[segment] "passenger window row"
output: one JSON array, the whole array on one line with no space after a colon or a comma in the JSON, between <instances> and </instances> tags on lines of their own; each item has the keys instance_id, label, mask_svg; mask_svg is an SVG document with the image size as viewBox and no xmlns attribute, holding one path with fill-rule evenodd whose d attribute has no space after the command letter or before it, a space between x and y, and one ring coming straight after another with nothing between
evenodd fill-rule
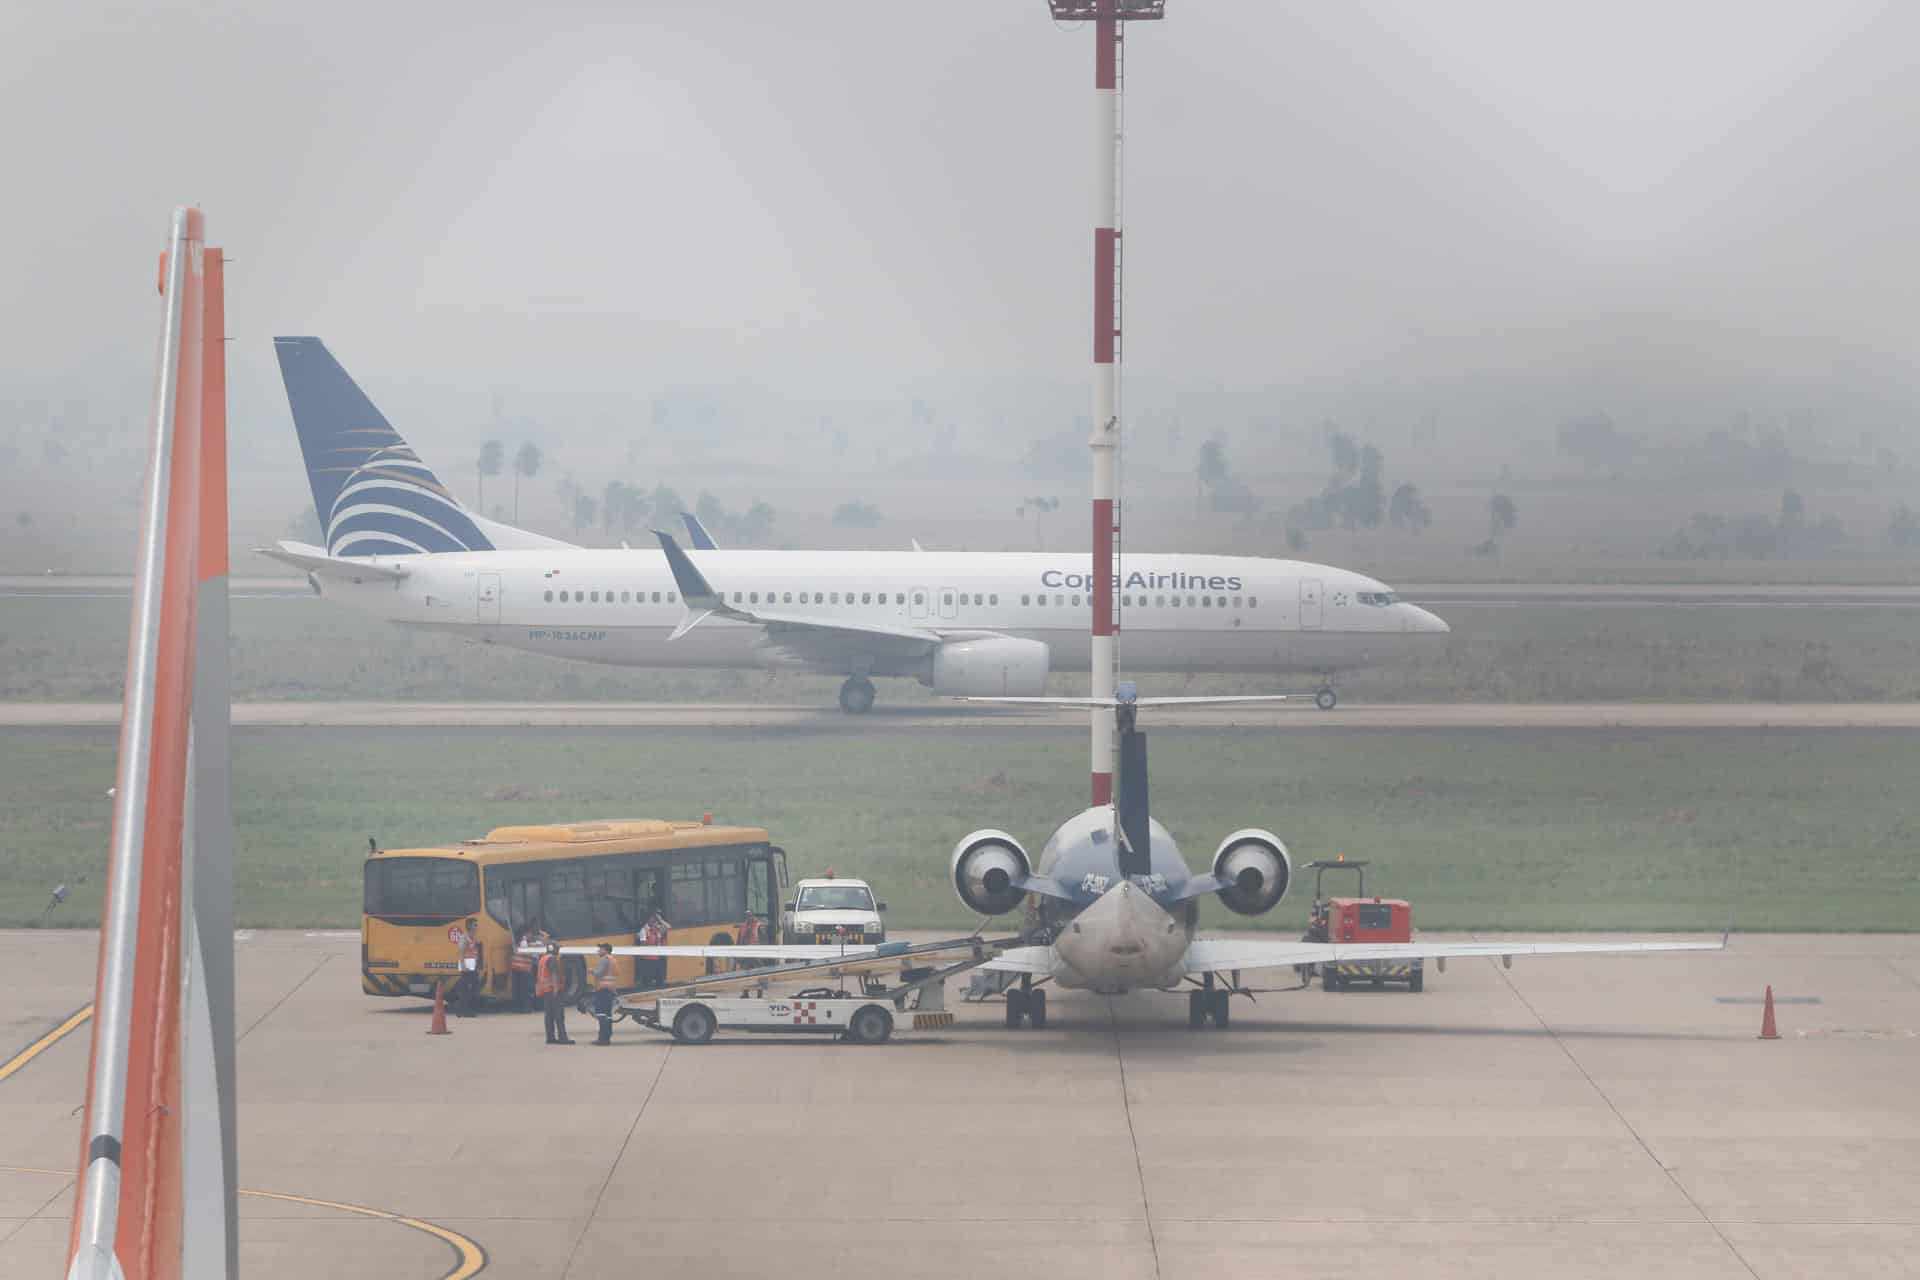
<instances>
[{"instance_id":1,"label":"passenger window row","mask_svg":"<svg viewBox=\"0 0 1920 1280\"><path fill-rule=\"evenodd\" d=\"M603 591L560 590L557 594L558 603L600 603L604 593L605 603L648 603L648 593L643 591ZM664 602L670 604L677 602L676 592L664 592ZM544 601L553 603L556 599L556 592L550 589L544 592ZM651 595L651 602L655 604L662 603L663 593L655 590Z\"/></svg>"}]
</instances>

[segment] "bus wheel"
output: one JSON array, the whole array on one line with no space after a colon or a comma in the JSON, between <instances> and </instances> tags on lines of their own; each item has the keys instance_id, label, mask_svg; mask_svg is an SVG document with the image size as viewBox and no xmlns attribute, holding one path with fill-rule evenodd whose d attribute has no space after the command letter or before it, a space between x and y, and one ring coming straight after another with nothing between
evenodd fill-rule
<instances>
[{"instance_id":1,"label":"bus wheel","mask_svg":"<svg viewBox=\"0 0 1920 1280\"><path fill-rule=\"evenodd\" d=\"M564 985L561 994L564 1003L584 1002L587 998L588 988L584 958L576 956L569 956L565 958L564 975Z\"/></svg>"},{"instance_id":2,"label":"bus wheel","mask_svg":"<svg viewBox=\"0 0 1920 1280\"><path fill-rule=\"evenodd\" d=\"M846 1038L855 1044L874 1045L885 1043L890 1037L893 1029L893 1020L890 1013L878 1005L866 1005L857 1010L849 1021Z\"/></svg>"},{"instance_id":3,"label":"bus wheel","mask_svg":"<svg viewBox=\"0 0 1920 1280\"><path fill-rule=\"evenodd\" d=\"M712 1039L717 1027L717 1022L712 1012L704 1005L695 1004L684 1007L676 1016L672 1026L672 1034L677 1041L688 1044L705 1044Z\"/></svg>"}]
</instances>

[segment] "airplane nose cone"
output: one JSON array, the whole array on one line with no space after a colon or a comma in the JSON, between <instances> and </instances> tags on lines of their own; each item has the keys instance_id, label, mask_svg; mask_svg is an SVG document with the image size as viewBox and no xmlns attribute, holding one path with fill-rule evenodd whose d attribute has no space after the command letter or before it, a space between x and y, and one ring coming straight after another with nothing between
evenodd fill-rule
<instances>
[{"instance_id":1,"label":"airplane nose cone","mask_svg":"<svg viewBox=\"0 0 1920 1280\"><path fill-rule=\"evenodd\" d=\"M1409 630L1425 634L1449 634L1451 629L1446 621L1429 611L1418 606L1406 606L1412 616Z\"/></svg>"}]
</instances>

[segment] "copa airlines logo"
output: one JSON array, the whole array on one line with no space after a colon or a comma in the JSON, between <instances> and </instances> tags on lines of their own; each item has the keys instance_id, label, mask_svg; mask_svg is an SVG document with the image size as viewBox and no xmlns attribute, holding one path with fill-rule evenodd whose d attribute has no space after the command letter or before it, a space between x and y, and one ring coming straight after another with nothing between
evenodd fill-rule
<instances>
[{"instance_id":1,"label":"copa airlines logo","mask_svg":"<svg viewBox=\"0 0 1920 1280\"><path fill-rule=\"evenodd\" d=\"M427 467L407 447L382 448L355 469L335 499L327 524L328 553L338 556L385 554L389 555L492 550L494 546Z\"/></svg>"},{"instance_id":2,"label":"copa airlines logo","mask_svg":"<svg viewBox=\"0 0 1920 1280\"><path fill-rule=\"evenodd\" d=\"M1182 572L1144 573L1136 571L1128 574L1120 586L1125 590L1187 590L1238 591L1242 589L1242 579L1236 575L1199 575ZM1090 589L1094 582L1091 574L1048 569L1042 573L1042 585L1051 588Z\"/></svg>"}]
</instances>

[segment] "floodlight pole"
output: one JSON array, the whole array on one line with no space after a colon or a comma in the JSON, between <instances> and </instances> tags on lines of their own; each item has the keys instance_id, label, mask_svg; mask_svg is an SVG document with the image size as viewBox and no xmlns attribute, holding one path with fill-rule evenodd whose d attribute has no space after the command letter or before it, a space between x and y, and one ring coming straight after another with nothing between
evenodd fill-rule
<instances>
[{"instance_id":1,"label":"floodlight pole","mask_svg":"<svg viewBox=\"0 0 1920 1280\"><path fill-rule=\"evenodd\" d=\"M1165 0L1048 0L1055 20L1093 20L1095 31L1093 343L1092 431L1089 441L1092 458L1091 511L1092 535L1090 693L1096 699L1113 700L1118 669L1116 566L1121 547L1117 481L1120 434L1118 370L1121 328L1120 77L1125 21L1163 18ZM1090 727L1091 801L1094 806L1112 804L1116 724L1112 707L1094 707Z\"/></svg>"}]
</instances>

